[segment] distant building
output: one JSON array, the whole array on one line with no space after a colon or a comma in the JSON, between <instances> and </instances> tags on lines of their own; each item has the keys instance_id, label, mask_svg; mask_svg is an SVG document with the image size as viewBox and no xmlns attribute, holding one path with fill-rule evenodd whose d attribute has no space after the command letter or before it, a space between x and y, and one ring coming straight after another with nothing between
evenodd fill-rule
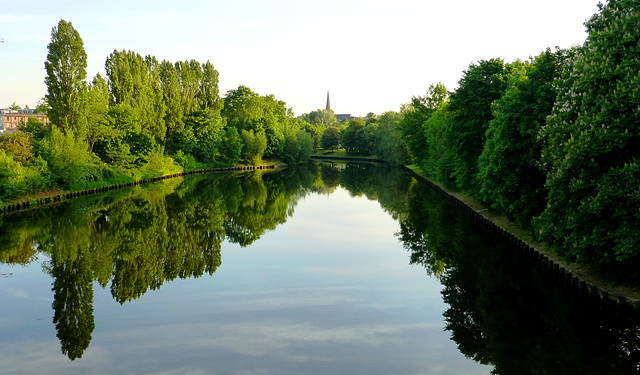
<instances>
[{"instance_id":1,"label":"distant building","mask_svg":"<svg viewBox=\"0 0 640 375\"><path fill-rule=\"evenodd\" d=\"M35 109L10 110L8 109L0 109L0 133L7 131L15 131L20 124L22 123L26 124L31 117L35 118L46 125L51 124L47 116L47 115L35 112Z\"/></svg>"},{"instance_id":2,"label":"distant building","mask_svg":"<svg viewBox=\"0 0 640 375\"><path fill-rule=\"evenodd\" d=\"M351 114L336 114L337 120L340 123L344 121L345 119L349 121L355 118L356 117L352 117ZM327 93L326 110L331 110L330 104L329 91L327 91Z\"/></svg>"}]
</instances>

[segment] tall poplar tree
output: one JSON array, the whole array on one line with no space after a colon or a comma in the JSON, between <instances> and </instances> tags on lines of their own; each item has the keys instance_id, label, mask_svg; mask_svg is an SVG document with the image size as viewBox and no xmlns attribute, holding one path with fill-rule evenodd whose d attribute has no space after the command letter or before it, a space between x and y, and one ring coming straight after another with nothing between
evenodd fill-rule
<instances>
[{"instance_id":1,"label":"tall poplar tree","mask_svg":"<svg viewBox=\"0 0 640 375\"><path fill-rule=\"evenodd\" d=\"M45 97L50 109L48 113L49 118L53 124L59 126L67 132L72 132L78 137L84 137L86 130L86 120L84 108L86 104L86 94L87 90L85 81L86 75L87 57L82 40L78 32L71 23L64 20L60 20L57 27L52 28L51 41L48 47L48 54L45 62L47 93Z\"/></svg>"},{"instance_id":2,"label":"tall poplar tree","mask_svg":"<svg viewBox=\"0 0 640 375\"><path fill-rule=\"evenodd\" d=\"M109 101L109 92L108 85L104 78L98 73L89 85L87 94L88 102L86 114L87 118L87 128L86 139L89 146L89 151L92 152L95 143L105 139L112 133L109 123L108 113Z\"/></svg>"}]
</instances>

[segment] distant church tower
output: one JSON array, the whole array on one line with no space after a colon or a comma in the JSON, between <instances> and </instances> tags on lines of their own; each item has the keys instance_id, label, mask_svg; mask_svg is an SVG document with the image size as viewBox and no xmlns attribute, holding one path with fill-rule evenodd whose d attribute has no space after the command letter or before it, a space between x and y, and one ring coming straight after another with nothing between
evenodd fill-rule
<instances>
[{"instance_id":1,"label":"distant church tower","mask_svg":"<svg viewBox=\"0 0 640 375\"><path fill-rule=\"evenodd\" d=\"M327 95L326 108L324 109L329 110L331 109L330 106L329 92L327 89Z\"/></svg>"}]
</instances>

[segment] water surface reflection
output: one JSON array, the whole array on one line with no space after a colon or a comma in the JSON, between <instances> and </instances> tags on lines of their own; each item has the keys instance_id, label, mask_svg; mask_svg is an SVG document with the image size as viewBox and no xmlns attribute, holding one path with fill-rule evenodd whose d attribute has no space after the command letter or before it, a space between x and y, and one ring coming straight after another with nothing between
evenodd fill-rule
<instances>
[{"instance_id":1,"label":"water surface reflection","mask_svg":"<svg viewBox=\"0 0 640 375\"><path fill-rule=\"evenodd\" d=\"M506 246L481 233L464 215L401 170L374 164L341 164L323 163L277 171L200 175L79 198L54 206L0 217L0 273L14 273L13 279L0 279L0 296L11 303L0 307L2 343L10 348L9 334L15 334L14 353L0 356L10 373L35 372L38 368L48 373L212 373L361 373L376 374L443 373L506 374L624 374L638 371L638 318L596 308L556 286ZM67 362L52 354L37 361L30 357L31 349L51 354L49 335L56 336ZM53 306L53 327L42 324L42 300ZM48 282L52 293L32 299L29 295L40 292ZM29 311L37 311L36 325Z\"/></svg>"}]
</instances>

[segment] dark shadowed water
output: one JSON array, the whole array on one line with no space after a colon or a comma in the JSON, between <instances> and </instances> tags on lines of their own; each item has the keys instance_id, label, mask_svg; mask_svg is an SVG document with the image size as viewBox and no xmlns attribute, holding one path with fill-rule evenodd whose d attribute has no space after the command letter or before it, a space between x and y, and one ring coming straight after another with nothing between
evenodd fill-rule
<instances>
[{"instance_id":1,"label":"dark shadowed water","mask_svg":"<svg viewBox=\"0 0 640 375\"><path fill-rule=\"evenodd\" d=\"M557 286L508 247L494 241L439 196L398 169L372 164L336 164L324 163L278 171L190 176L76 199L58 205L0 216L0 374L490 374L629 374L639 371L638 324L636 316L600 308Z\"/></svg>"}]
</instances>

